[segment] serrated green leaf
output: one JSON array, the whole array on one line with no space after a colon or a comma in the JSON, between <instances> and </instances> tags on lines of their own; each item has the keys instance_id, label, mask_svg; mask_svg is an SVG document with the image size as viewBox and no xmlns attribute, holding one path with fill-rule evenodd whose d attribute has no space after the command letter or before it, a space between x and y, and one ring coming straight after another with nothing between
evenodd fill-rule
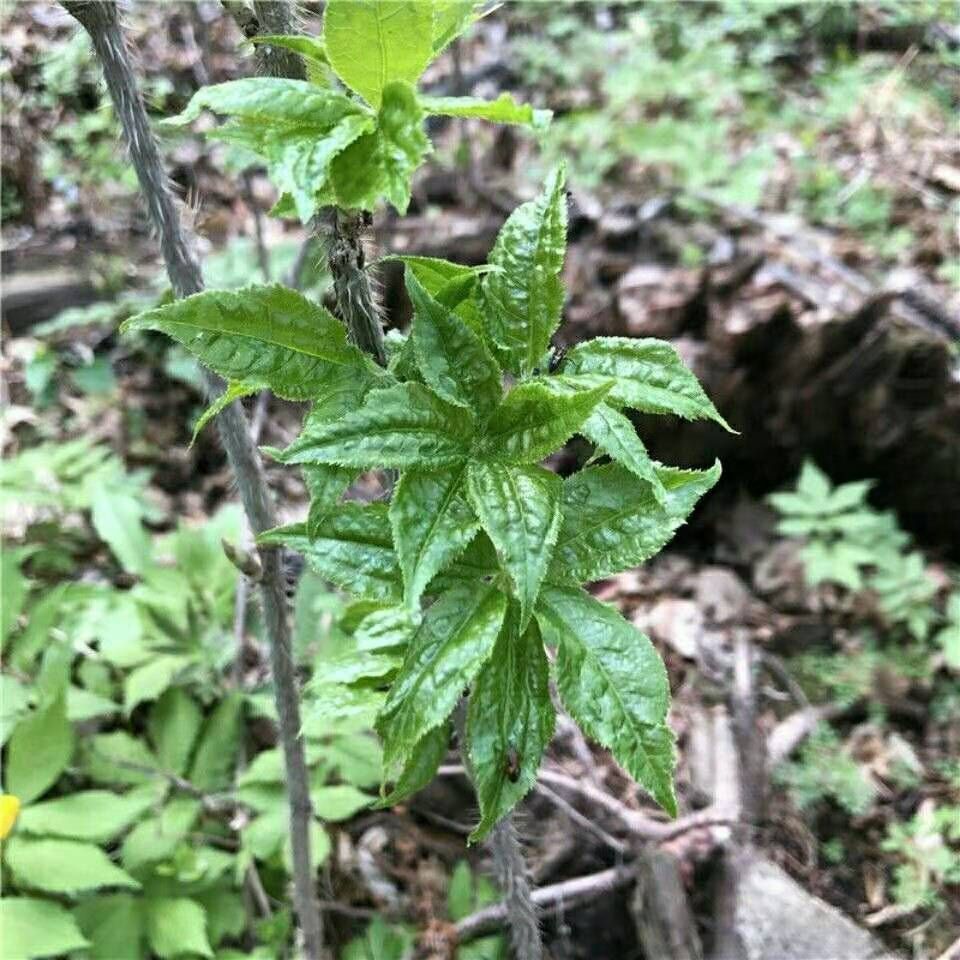
<instances>
[{"instance_id":1,"label":"serrated green leaf","mask_svg":"<svg viewBox=\"0 0 960 960\"><path fill-rule=\"evenodd\" d=\"M253 151L267 162L269 174L282 195L289 195L302 221L306 224L325 200L331 163L336 156L358 138L374 128L376 119L369 109L341 93L305 81L266 77L251 77L202 88L195 94L182 114L165 122L164 126L179 126L194 121L205 108L228 118L228 122L209 135Z\"/></svg>"},{"instance_id":2,"label":"serrated green leaf","mask_svg":"<svg viewBox=\"0 0 960 960\"><path fill-rule=\"evenodd\" d=\"M5 841L4 850L5 861L17 883L23 887L50 893L73 894L109 887L139 888L139 884L123 870L116 866L100 848L92 844L63 839L39 839L14 836Z\"/></svg>"},{"instance_id":3,"label":"serrated green leaf","mask_svg":"<svg viewBox=\"0 0 960 960\"><path fill-rule=\"evenodd\" d=\"M226 388L199 416L194 426L190 444L192 446L201 432L207 424L221 413L233 402L258 392L261 388L258 384L234 381L229 383Z\"/></svg>"},{"instance_id":4,"label":"serrated green leaf","mask_svg":"<svg viewBox=\"0 0 960 960\"><path fill-rule=\"evenodd\" d=\"M147 728L156 752L157 759L165 771L180 775L186 770L203 721L202 713L199 706L190 694L181 687L175 687L166 691L153 707L147 722Z\"/></svg>"},{"instance_id":5,"label":"serrated green leaf","mask_svg":"<svg viewBox=\"0 0 960 960\"><path fill-rule=\"evenodd\" d=\"M81 791L51 800L26 806L18 819L17 828L19 833L100 842L105 842L117 836L157 801L157 791L150 788L141 788L123 795L104 790Z\"/></svg>"},{"instance_id":6,"label":"serrated green leaf","mask_svg":"<svg viewBox=\"0 0 960 960\"><path fill-rule=\"evenodd\" d=\"M552 118L552 111L535 109L529 105L517 103L511 94L504 92L495 100L491 101L473 97L436 97L420 96L421 107L429 114L456 117L481 119L496 123L528 126L536 130L545 130Z\"/></svg>"},{"instance_id":7,"label":"serrated green leaf","mask_svg":"<svg viewBox=\"0 0 960 960\"><path fill-rule=\"evenodd\" d=\"M672 779L675 762L674 735L665 722L670 702L669 684L665 667L649 640L615 611L579 589L546 588L536 613L546 642L558 648L556 670L558 689L564 705L586 734L611 750L615 758L668 813L675 816L677 811Z\"/></svg>"},{"instance_id":8,"label":"serrated green leaf","mask_svg":"<svg viewBox=\"0 0 960 960\"><path fill-rule=\"evenodd\" d=\"M217 946L226 938L237 939L242 936L248 922L247 909L241 892L227 888L220 888L197 894L195 898L205 911L208 935L211 944ZM224 959L218 952L218 960Z\"/></svg>"},{"instance_id":9,"label":"serrated green leaf","mask_svg":"<svg viewBox=\"0 0 960 960\"><path fill-rule=\"evenodd\" d=\"M331 180L339 207L351 209L373 210L381 198L388 200L400 214L406 213L410 198L411 180L414 172L431 150L431 144L424 131L424 113L410 84L398 81L386 85L375 128L359 137L338 155L331 164Z\"/></svg>"},{"instance_id":10,"label":"serrated green leaf","mask_svg":"<svg viewBox=\"0 0 960 960\"><path fill-rule=\"evenodd\" d=\"M72 915L63 907L51 901L27 897L4 896L0 901L0 932L2 936L2 949L5 960L25 960L57 956L88 947L89 943L81 933Z\"/></svg>"},{"instance_id":11,"label":"serrated green leaf","mask_svg":"<svg viewBox=\"0 0 960 960\"><path fill-rule=\"evenodd\" d=\"M359 726L371 726L385 699L385 693L366 688L316 682L310 686L303 713L303 734L309 737L329 736L331 726L353 723Z\"/></svg>"},{"instance_id":12,"label":"serrated green leaf","mask_svg":"<svg viewBox=\"0 0 960 960\"><path fill-rule=\"evenodd\" d=\"M348 342L345 328L333 315L294 290L277 285L250 286L239 291L205 291L134 316L124 323L123 331L150 329L165 333L183 345L203 363L228 380L272 389L278 396L293 400L309 399L327 390L331 380L343 376L345 367L362 381L371 362L354 346Z\"/></svg>"},{"instance_id":13,"label":"serrated green leaf","mask_svg":"<svg viewBox=\"0 0 960 960\"><path fill-rule=\"evenodd\" d=\"M383 790L382 799L375 805L379 808L393 806L427 786L433 779L448 750L451 736L451 723L445 722L426 733L418 742L413 750L408 752L405 762L400 770L392 776L393 784L391 791Z\"/></svg>"},{"instance_id":14,"label":"serrated green leaf","mask_svg":"<svg viewBox=\"0 0 960 960\"><path fill-rule=\"evenodd\" d=\"M391 526L405 586L405 601L409 610L417 610L424 590L436 574L453 560L469 543L478 529L477 519L466 498L466 464L462 463L447 471L430 472L413 469L404 471L394 491L389 510Z\"/></svg>"},{"instance_id":15,"label":"serrated green leaf","mask_svg":"<svg viewBox=\"0 0 960 960\"><path fill-rule=\"evenodd\" d=\"M476 409L481 418L496 406L502 396L501 373L499 367L481 339L461 318L437 302L419 282L413 272L407 270L405 283L415 311L411 331L417 362L426 384L439 396L450 403L469 409Z\"/></svg>"},{"instance_id":16,"label":"serrated green leaf","mask_svg":"<svg viewBox=\"0 0 960 960\"><path fill-rule=\"evenodd\" d=\"M150 538L143 526L144 506L141 497L131 494L128 490L100 482L95 485L91 494L91 521L98 535L109 547L121 565L127 572L139 575L143 573L150 562L151 552Z\"/></svg>"},{"instance_id":17,"label":"serrated green leaf","mask_svg":"<svg viewBox=\"0 0 960 960\"><path fill-rule=\"evenodd\" d=\"M542 755L553 734L555 715L549 692L549 667L536 623L531 623L521 631L519 611L514 604L508 613L492 656L481 669L470 692L466 726L469 763L480 806L481 820L469 837L469 843L483 839L496 822L509 813L535 783Z\"/></svg>"},{"instance_id":18,"label":"serrated green leaf","mask_svg":"<svg viewBox=\"0 0 960 960\"><path fill-rule=\"evenodd\" d=\"M146 901L146 928L148 941L153 952L164 960L188 954L198 954L205 957L214 957L207 937L205 912L199 904L190 898L151 898Z\"/></svg>"},{"instance_id":19,"label":"serrated green leaf","mask_svg":"<svg viewBox=\"0 0 960 960\"><path fill-rule=\"evenodd\" d=\"M278 47L297 53L306 60L321 64L328 65L329 61L323 41L319 38L303 34L293 35L259 34L250 38L251 42L257 46L266 45Z\"/></svg>"},{"instance_id":20,"label":"serrated green leaf","mask_svg":"<svg viewBox=\"0 0 960 960\"><path fill-rule=\"evenodd\" d=\"M420 384L407 383L394 387L372 391L361 408L333 423L308 429L283 452L282 461L288 463L328 463L367 469L375 467L397 468L416 467L430 468L451 466L466 459L474 429L473 419L469 412L445 403Z\"/></svg>"},{"instance_id":21,"label":"serrated green leaf","mask_svg":"<svg viewBox=\"0 0 960 960\"><path fill-rule=\"evenodd\" d=\"M263 545L283 544L302 554L310 565L318 574L359 597L395 602L401 598L402 579L393 544L386 504L361 505L356 503L343 503L321 520L313 536L308 536L305 524L296 524L266 532L257 539Z\"/></svg>"},{"instance_id":22,"label":"serrated green leaf","mask_svg":"<svg viewBox=\"0 0 960 960\"><path fill-rule=\"evenodd\" d=\"M177 675L193 662L193 658L185 655L159 654L143 665L130 672L124 680L124 702L125 710L128 715L141 703L155 700L170 686Z\"/></svg>"},{"instance_id":23,"label":"serrated green leaf","mask_svg":"<svg viewBox=\"0 0 960 960\"><path fill-rule=\"evenodd\" d=\"M433 56L437 55L455 39L467 30L481 15L478 11L479 5L475 0L433 0L433 18L432 41Z\"/></svg>"},{"instance_id":24,"label":"serrated green leaf","mask_svg":"<svg viewBox=\"0 0 960 960\"><path fill-rule=\"evenodd\" d=\"M504 353L503 364L515 374L527 375L539 365L560 322L564 294L561 275L566 247L567 215L563 165L550 172L541 195L514 210L502 227L488 259L492 270L484 276L482 287L485 320L490 337Z\"/></svg>"},{"instance_id":25,"label":"serrated green leaf","mask_svg":"<svg viewBox=\"0 0 960 960\"><path fill-rule=\"evenodd\" d=\"M355 468L324 464L304 464L301 469L311 499L306 524L307 535L312 537L316 536L325 517L336 508L341 498L357 477L357 472Z\"/></svg>"},{"instance_id":26,"label":"serrated green leaf","mask_svg":"<svg viewBox=\"0 0 960 960\"><path fill-rule=\"evenodd\" d=\"M530 463L540 461L560 448L583 424L610 389L610 381L601 381L599 385L563 396L540 381L528 381L515 386L492 413L477 444L477 457L507 463Z\"/></svg>"},{"instance_id":27,"label":"serrated green leaf","mask_svg":"<svg viewBox=\"0 0 960 960\"><path fill-rule=\"evenodd\" d=\"M518 466L479 462L470 463L468 474L468 488L470 499L485 531L494 545L501 565L511 578L514 592L520 603L519 631L525 630L551 560L561 523L560 501L563 485L561 479L550 471L536 465Z\"/></svg>"},{"instance_id":28,"label":"serrated green leaf","mask_svg":"<svg viewBox=\"0 0 960 960\"><path fill-rule=\"evenodd\" d=\"M39 797L56 782L70 760L74 744L73 730L66 716L65 693L61 694L45 706L36 709L18 723L8 743L4 780L6 790L19 798L22 804L27 804Z\"/></svg>"},{"instance_id":29,"label":"serrated green leaf","mask_svg":"<svg viewBox=\"0 0 960 960\"><path fill-rule=\"evenodd\" d=\"M482 268L472 267L452 262L445 259L413 255L404 255L394 254L382 258L380 263L397 262L404 264L406 274L411 272L431 296L436 298L442 289L454 281L474 280Z\"/></svg>"},{"instance_id":30,"label":"serrated green leaf","mask_svg":"<svg viewBox=\"0 0 960 960\"><path fill-rule=\"evenodd\" d=\"M355 649L359 652L385 650L406 645L417 628L417 624L406 607L393 607L374 611L364 617L358 625L353 637Z\"/></svg>"},{"instance_id":31,"label":"serrated green leaf","mask_svg":"<svg viewBox=\"0 0 960 960\"><path fill-rule=\"evenodd\" d=\"M242 733L244 697L237 693L230 693L219 702L204 724L188 778L199 790L212 791L225 788L232 782L236 757Z\"/></svg>"},{"instance_id":32,"label":"serrated green leaf","mask_svg":"<svg viewBox=\"0 0 960 960\"><path fill-rule=\"evenodd\" d=\"M324 682L356 685L381 686L393 676L401 664L400 654L380 651L351 651L341 656L328 660L323 660L317 667L323 671Z\"/></svg>"},{"instance_id":33,"label":"serrated green leaf","mask_svg":"<svg viewBox=\"0 0 960 960\"><path fill-rule=\"evenodd\" d=\"M565 480L562 503L563 520L547 580L563 582L592 582L636 566L657 553L685 521L701 496L711 489L720 477L719 461L706 472L657 466L656 471L666 492L665 504L658 503L649 484L640 480L617 463L582 470Z\"/></svg>"},{"instance_id":34,"label":"serrated green leaf","mask_svg":"<svg viewBox=\"0 0 960 960\"><path fill-rule=\"evenodd\" d=\"M566 355L563 372L573 375L586 374L615 378L615 384L610 393L610 401L642 411L657 414L674 414L686 419L711 419L728 430L732 430L716 409L693 374L670 343L652 338L636 339L621 337L601 337L577 345Z\"/></svg>"},{"instance_id":35,"label":"serrated green leaf","mask_svg":"<svg viewBox=\"0 0 960 960\"><path fill-rule=\"evenodd\" d=\"M201 811L201 803L191 797L181 797L171 799L157 816L150 817L137 824L124 839L121 848L121 859L126 869L133 871L150 864L169 859L193 827Z\"/></svg>"},{"instance_id":36,"label":"serrated green leaf","mask_svg":"<svg viewBox=\"0 0 960 960\"><path fill-rule=\"evenodd\" d=\"M141 960L143 953L143 939L145 935L145 918L142 899L129 894L114 894L86 899L76 907L74 914L81 929L90 942L89 954L90 960Z\"/></svg>"},{"instance_id":37,"label":"serrated green leaf","mask_svg":"<svg viewBox=\"0 0 960 960\"><path fill-rule=\"evenodd\" d=\"M414 85L433 56L433 7L431 3L381 0L359 3L348 0L328 0L324 16L323 34L329 62L341 80L375 107L379 107L389 84L394 81L405 81Z\"/></svg>"},{"instance_id":38,"label":"serrated green leaf","mask_svg":"<svg viewBox=\"0 0 960 960\"><path fill-rule=\"evenodd\" d=\"M617 410L605 403L600 403L582 426L583 434L595 444L599 450L618 462L638 478L650 484L653 494L661 505L666 502L666 492L646 449L629 419Z\"/></svg>"},{"instance_id":39,"label":"serrated green leaf","mask_svg":"<svg viewBox=\"0 0 960 960\"><path fill-rule=\"evenodd\" d=\"M384 706L377 719L376 727L384 741L384 780L396 779L409 765L414 751L423 737L449 717L462 693L491 653L502 623L506 607L506 597L492 586L485 584L474 584L470 586L455 587L446 592L428 609L419 628L410 640L404 662L391 688Z\"/></svg>"}]
</instances>

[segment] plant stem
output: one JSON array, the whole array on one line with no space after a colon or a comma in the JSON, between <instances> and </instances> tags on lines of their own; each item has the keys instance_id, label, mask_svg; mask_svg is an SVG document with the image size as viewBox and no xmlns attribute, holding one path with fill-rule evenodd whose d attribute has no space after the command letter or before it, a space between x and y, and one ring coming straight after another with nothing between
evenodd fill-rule
<instances>
[{"instance_id":1,"label":"plant stem","mask_svg":"<svg viewBox=\"0 0 960 960\"><path fill-rule=\"evenodd\" d=\"M64 0L64 6L87 30L100 61L110 95L119 118L152 223L159 236L161 250L175 295L182 298L202 291L204 285L198 260L187 242L150 125L114 3L107 0ZM269 642L280 736L284 753L290 810L290 833L293 858L294 898L307 960L320 960L322 948L322 925L316 903L310 848L312 809L300 724L297 678L292 657L286 598L278 549L262 550L263 574L261 584L264 625ZM235 401L218 416L219 432L230 461L251 530L257 534L276 525L276 514L257 449L253 444L242 406ZM210 397L218 395L224 387L220 378L205 370L204 383Z\"/></svg>"}]
</instances>

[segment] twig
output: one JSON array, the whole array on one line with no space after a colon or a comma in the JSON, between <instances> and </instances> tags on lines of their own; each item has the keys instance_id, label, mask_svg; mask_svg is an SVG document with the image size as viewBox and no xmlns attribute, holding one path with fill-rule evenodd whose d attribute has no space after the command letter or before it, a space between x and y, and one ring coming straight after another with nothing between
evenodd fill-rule
<instances>
[{"instance_id":1,"label":"twig","mask_svg":"<svg viewBox=\"0 0 960 960\"><path fill-rule=\"evenodd\" d=\"M608 846L622 856L628 851L627 845L610 834L579 811L566 800L543 783L537 783L534 788L537 792L546 797L566 815L571 821L592 833Z\"/></svg>"},{"instance_id":2,"label":"twig","mask_svg":"<svg viewBox=\"0 0 960 960\"><path fill-rule=\"evenodd\" d=\"M64 0L63 5L87 30L102 66L109 93L119 118L152 223L159 236L161 250L175 295L183 298L204 289L199 262L187 242L150 125L114 3L107 0ZM322 927L315 901L310 850L311 802L302 740L297 683L291 649L286 598L278 549L263 550L262 604L265 630L269 639L277 712L287 774L295 904L304 939L304 953L308 960L319 960L322 949ZM276 525L276 514L257 449L252 442L241 404L234 402L222 412L218 420L219 431L237 482L249 524L255 535ZM208 371L204 375L205 388L212 398L224 389L221 379Z\"/></svg>"},{"instance_id":3,"label":"twig","mask_svg":"<svg viewBox=\"0 0 960 960\"><path fill-rule=\"evenodd\" d=\"M568 908L580 902L590 900L630 883L634 880L634 873L629 867L619 866L590 875L560 882L534 891L533 902L544 914ZM457 943L463 944L497 931L507 922L507 905L502 902L474 912L456 924Z\"/></svg>"},{"instance_id":4,"label":"twig","mask_svg":"<svg viewBox=\"0 0 960 960\"><path fill-rule=\"evenodd\" d=\"M936 959L939 960L960 960L960 936Z\"/></svg>"}]
</instances>

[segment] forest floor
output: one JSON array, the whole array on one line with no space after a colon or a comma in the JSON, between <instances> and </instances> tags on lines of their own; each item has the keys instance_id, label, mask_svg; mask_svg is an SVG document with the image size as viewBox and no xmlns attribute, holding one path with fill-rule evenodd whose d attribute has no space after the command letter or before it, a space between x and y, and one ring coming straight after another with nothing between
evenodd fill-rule
<instances>
[{"instance_id":1,"label":"forest floor","mask_svg":"<svg viewBox=\"0 0 960 960\"><path fill-rule=\"evenodd\" d=\"M453 122L434 130L438 150L417 181L410 216L379 215L371 230L371 254L411 252L481 263L507 211L529 194L554 158L568 156L572 196L564 341L600 334L663 337L676 342L740 437L686 424L640 430L657 458L689 467L724 461L725 478L666 552L645 567L594 586L652 638L669 667L680 756L681 832L670 830L607 755L562 723L537 786L518 819L538 888L596 874L605 882L584 901L560 900L544 919L548 945L556 959L641 957L651 947L633 867L661 853L690 903L689 914L668 921L711 951L730 919L723 888L733 846L747 845L904 957L952 957L960 921L960 695L959 633L960 321L960 142L956 122L960 35L940 6L785 4L775 11L761 5L574 5L545 12L539 5L513 4L488 19L426 78L440 91L494 96L503 90L555 111L554 125L541 144L510 131ZM143 471L135 508L150 538L213 517L235 492L212 430L191 443L192 424L202 408L196 371L185 354L152 338L119 338L117 322L163 293L154 247L84 40L53 4L21 2L3 16L3 457L41 449L40 469L56 472L52 450L76 439L116 454L125 475ZM361 812L339 824L328 877L332 935L345 942L374 915L420 930L422 955L443 957L452 936L448 878L460 859L482 867L483 853L464 848L472 799L454 764L399 811ZM917 595L915 570L885 590L910 594L928 631L915 630L876 589L849 589L836 569L813 585L802 538L785 535L767 495L792 485L804 461L815 460L836 483L876 478L871 500L912 537L926 586ZM265 173L190 136L167 143L168 162L200 238L209 286L238 286L262 275L282 277L305 239L300 229L265 217L275 198ZM158 116L176 112L197 86L247 73L233 22L207 3L135 6L130 22L151 108ZM4 498L4 538L23 553L36 596L65 581L108 583L125 590L135 579L83 505L22 513L9 493ZM267 397L249 402L262 443L282 447L297 433L302 407ZM307 498L298 476L273 465L268 474L287 520L302 518ZM253 687L263 680L264 659L251 614L233 638L248 653L238 682ZM397 272L381 273L384 314L389 326L402 328L410 315ZM343 603L318 587L302 602L334 620ZM322 297L327 281L315 250L307 286ZM561 473L588 454L575 441L556 462ZM101 731L141 722L125 713Z\"/></svg>"}]
</instances>

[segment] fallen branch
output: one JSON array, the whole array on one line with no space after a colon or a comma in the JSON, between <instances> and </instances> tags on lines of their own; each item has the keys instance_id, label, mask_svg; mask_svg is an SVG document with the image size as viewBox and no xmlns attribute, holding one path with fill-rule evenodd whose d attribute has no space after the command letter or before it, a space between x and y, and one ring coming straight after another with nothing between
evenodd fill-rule
<instances>
[{"instance_id":1,"label":"fallen branch","mask_svg":"<svg viewBox=\"0 0 960 960\"><path fill-rule=\"evenodd\" d=\"M532 896L533 902L542 915L562 908L567 909L581 902L590 900L631 883L635 877L633 870L625 866L619 866L590 875L569 880L535 890ZM463 944L497 931L507 923L507 905L503 902L482 909L457 922L455 929L458 943Z\"/></svg>"}]
</instances>

